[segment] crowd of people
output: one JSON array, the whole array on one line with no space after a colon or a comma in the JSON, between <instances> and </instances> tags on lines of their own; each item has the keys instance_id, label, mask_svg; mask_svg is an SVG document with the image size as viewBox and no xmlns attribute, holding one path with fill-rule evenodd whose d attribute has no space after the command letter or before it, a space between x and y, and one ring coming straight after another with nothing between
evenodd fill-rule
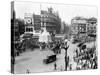
<instances>
[{"instance_id":1,"label":"crowd of people","mask_svg":"<svg viewBox=\"0 0 100 75\"><path fill-rule=\"evenodd\" d=\"M77 46L76 50L75 48L74 50L74 54L73 61L75 64L75 65L70 63L69 59L70 61L69 57L72 55L68 56L67 53L67 51L69 47L69 45L67 45L67 42L59 41L57 42L52 43L51 50L54 51L55 54L58 55L56 54L61 54L61 50L64 49L65 51L65 59L64 57L65 61L65 69L66 71L69 67L69 70L75 70L75 69L78 70L94 69L97 69L97 53L96 46L95 45L90 48L89 49L86 44L85 46L83 42L81 46ZM73 69L73 68L72 64L73 65L76 67Z\"/></svg>"},{"instance_id":2,"label":"crowd of people","mask_svg":"<svg viewBox=\"0 0 100 75\"><path fill-rule=\"evenodd\" d=\"M75 62L77 62L77 67L76 68L77 70L81 70L84 69L82 70L89 69L97 69L97 56L96 47L95 46L91 48L80 49L79 47L79 51L77 48L75 52L76 52L76 56L74 58Z\"/></svg>"},{"instance_id":3,"label":"crowd of people","mask_svg":"<svg viewBox=\"0 0 100 75\"><path fill-rule=\"evenodd\" d=\"M51 42L47 42L49 43L34 41L32 42L31 38L30 40L29 38L27 43L29 44L27 44L28 48L34 49L32 48L36 46L32 46L35 45L37 45L40 50L44 50L47 49L53 51L55 55L61 54L61 50L64 49L65 51L64 57L65 65L65 71L68 70L76 70L74 69L79 70L94 69L98 68L97 67L97 57L96 46L94 46L90 48L89 49L86 45L85 46L83 42L81 45L82 46L77 46L77 47L76 49L72 48L74 49L74 54L75 54L72 60L74 60L72 61L76 64L75 67L77 68L73 69L73 63L70 63L70 56L72 55L68 56L67 52L69 48L68 42L69 42L73 43L69 40L67 39L62 40L58 40L58 41L53 38L53 41ZM21 53L23 51L25 51L26 45L26 41L24 40L23 42L19 44L19 43L15 45L15 49L16 49ZM13 57L12 60L13 58L12 63L14 64L15 59ZM57 68L56 69L57 65L55 62L54 66L56 70ZM35 43L35 44L32 43L36 42ZM17 55L19 55L18 53Z\"/></svg>"}]
</instances>

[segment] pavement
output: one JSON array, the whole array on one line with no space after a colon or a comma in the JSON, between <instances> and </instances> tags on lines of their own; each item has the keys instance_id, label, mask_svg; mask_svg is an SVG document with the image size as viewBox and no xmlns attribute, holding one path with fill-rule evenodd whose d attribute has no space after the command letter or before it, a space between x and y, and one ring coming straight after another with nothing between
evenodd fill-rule
<instances>
[{"instance_id":1,"label":"pavement","mask_svg":"<svg viewBox=\"0 0 100 75\"><path fill-rule=\"evenodd\" d=\"M46 49L44 50L36 49L32 51L30 49L29 51L27 50L28 51L21 54L21 55L16 57L15 60L15 64L14 68L15 74L31 73L34 73L41 72L39 73L44 72L51 72L56 70L54 70L54 63L58 64L57 65L57 70L56 71L63 71L65 70L65 58L64 60L65 54L65 50L63 49L61 50L61 54L58 54L57 57L57 61L49 64L45 64L43 63L43 59L44 59L48 56L54 54L51 50ZM78 63L74 62L73 58L75 54L75 49L77 48L77 44L74 44L70 43L69 46L67 53L67 56L69 56L69 64L72 64L72 70L75 70L76 68L76 64ZM90 43L89 44L90 46Z\"/></svg>"},{"instance_id":2,"label":"pavement","mask_svg":"<svg viewBox=\"0 0 100 75\"><path fill-rule=\"evenodd\" d=\"M53 53L53 52L49 50L45 51L47 50L43 51L40 51L39 49L36 49L36 50L23 53L19 56L14 59L16 60L15 64L16 62L15 67L15 73L18 73L16 74L21 73L26 73L28 69L30 73L31 71L31 73L34 72L43 72L48 71L46 72L50 71L53 71L54 70L54 66L53 68L54 64L53 63L49 65L47 65L43 63L43 59L47 58L46 57L46 56L54 54Z\"/></svg>"}]
</instances>

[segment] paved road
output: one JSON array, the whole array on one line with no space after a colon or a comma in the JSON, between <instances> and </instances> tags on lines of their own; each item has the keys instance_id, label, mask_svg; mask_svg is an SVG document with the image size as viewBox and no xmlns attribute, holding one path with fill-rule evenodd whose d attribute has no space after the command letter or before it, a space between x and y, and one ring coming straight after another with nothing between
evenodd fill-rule
<instances>
[{"instance_id":1,"label":"paved road","mask_svg":"<svg viewBox=\"0 0 100 75\"><path fill-rule=\"evenodd\" d=\"M27 69L31 72L39 72L52 71L54 70L54 63L52 63L48 65L47 65L43 63L43 59L47 58L46 57L46 56L54 54L53 53L53 52L49 50L41 51L38 49L37 49L33 51L26 52L17 57L16 57L15 61L16 59L15 69L15 73L26 73Z\"/></svg>"}]
</instances>

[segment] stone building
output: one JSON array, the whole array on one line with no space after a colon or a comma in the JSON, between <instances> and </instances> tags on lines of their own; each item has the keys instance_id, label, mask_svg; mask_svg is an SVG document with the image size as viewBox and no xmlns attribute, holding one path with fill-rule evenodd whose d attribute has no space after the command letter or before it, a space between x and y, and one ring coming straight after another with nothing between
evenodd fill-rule
<instances>
[{"instance_id":1,"label":"stone building","mask_svg":"<svg viewBox=\"0 0 100 75\"><path fill-rule=\"evenodd\" d=\"M24 16L25 28L25 33L33 34L34 30L33 20L33 16L32 15L34 14L29 13L25 13Z\"/></svg>"},{"instance_id":2,"label":"stone building","mask_svg":"<svg viewBox=\"0 0 100 75\"><path fill-rule=\"evenodd\" d=\"M52 8L48 8L48 10L47 11L43 10L42 9L40 14L32 14L26 13L25 16L24 20L26 25L25 27L26 31L24 32L32 33L41 31L42 28L46 28L47 31L51 33L54 33L59 34L61 31L61 20L58 14L58 12L54 12Z\"/></svg>"},{"instance_id":3,"label":"stone building","mask_svg":"<svg viewBox=\"0 0 100 75\"><path fill-rule=\"evenodd\" d=\"M39 15L33 14L33 20L34 24L33 22L34 26L34 30L36 31L40 31L41 29L41 15Z\"/></svg>"},{"instance_id":4,"label":"stone building","mask_svg":"<svg viewBox=\"0 0 100 75\"><path fill-rule=\"evenodd\" d=\"M47 31L51 33L55 33L59 34L61 30L61 20L57 12L54 12L52 8L48 8L48 11L41 10L41 17L42 25L41 23L42 26L40 27L45 27Z\"/></svg>"},{"instance_id":5,"label":"stone building","mask_svg":"<svg viewBox=\"0 0 100 75\"><path fill-rule=\"evenodd\" d=\"M97 19L95 18L86 18L80 17L76 17L72 19L71 22L71 26L72 36L73 34L74 38L79 39L83 40L81 39L85 40L88 38L86 37L96 36L96 31Z\"/></svg>"},{"instance_id":6,"label":"stone building","mask_svg":"<svg viewBox=\"0 0 100 75\"><path fill-rule=\"evenodd\" d=\"M93 17L87 20L88 23L87 28L87 32L88 36L90 34L96 34L96 32L97 20L97 19Z\"/></svg>"}]
</instances>

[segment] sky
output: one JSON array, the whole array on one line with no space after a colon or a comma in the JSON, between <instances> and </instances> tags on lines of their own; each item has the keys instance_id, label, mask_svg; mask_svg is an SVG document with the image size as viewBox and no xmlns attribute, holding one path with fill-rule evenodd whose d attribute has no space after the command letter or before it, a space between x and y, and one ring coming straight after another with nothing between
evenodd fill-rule
<instances>
[{"instance_id":1,"label":"sky","mask_svg":"<svg viewBox=\"0 0 100 75\"><path fill-rule=\"evenodd\" d=\"M66 21L64 22L70 24L71 23L71 19L74 17L79 16L87 18L94 17L98 18L97 17L97 8L93 6L89 6L85 5L87 6L79 5L75 5L61 4L55 4L45 3L41 3L27 2L22 2L18 1L20 2L16 2L14 3L14 7L16 14L16 18L20 18L24 19L24 13L31 13L40 14L40 10L47 10L47 8L52 7L54 11L58 11L58 13L62 21Z\"/></svg>"}]
</instances>

